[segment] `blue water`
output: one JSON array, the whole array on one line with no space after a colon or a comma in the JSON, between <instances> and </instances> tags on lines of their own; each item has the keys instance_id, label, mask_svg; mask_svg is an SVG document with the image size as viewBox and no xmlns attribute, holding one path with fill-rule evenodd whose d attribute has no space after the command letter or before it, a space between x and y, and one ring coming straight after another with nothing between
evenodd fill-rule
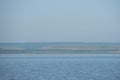
<instances>
[{"instance_id":1,"label":"blue water","mask_svg":"<svg viewBox=\"0 0 120 80\"><path fill-rule=\"evenodd\" d=\"M0 50L0 80L120 80L120 57L119 52L120 44L118 43L0 43L0 48L1 46L3 47L7 46L8 47L15 47L24 48L24 50L2 50L2 47ZM116 51L111 51L113 50L108 51L102 50L96 50L91 51L87 50L88 51L74 50L49 50L43 51L37 50L37 49L49 46L70 46L91 47L111 47L116 49L117 50L117 54L116 56Z\"/></svg>"},{"instance_id":2,"label":"blue water","mask_svg":"<svg viewBox=\"0 0 120 80\"><path fill-rule=\"evenodd\" d=\"M91 57L87 58L69 58L69 57L64 58L58 57L60 58L32 58L34 57L28 58L22 58L18 57L20 58L4 58L0 59L0 80L120 80L120 58L110 57L112 58L94 58Z\"/></svg>"}]
</instances>

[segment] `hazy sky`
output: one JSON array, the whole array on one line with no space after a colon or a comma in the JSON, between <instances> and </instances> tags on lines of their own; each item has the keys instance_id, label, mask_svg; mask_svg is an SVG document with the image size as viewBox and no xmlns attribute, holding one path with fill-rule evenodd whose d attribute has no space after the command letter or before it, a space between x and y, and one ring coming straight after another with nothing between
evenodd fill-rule
<instances>
[{"instance_id":1,"label":"hazy sky","mask_svg":"<svg viewBox=\"0 0 120 80\"><path fill-rule=\"evenodd\" d=\"M67 41L71 42L75 41L90 42L120 42L120 0L0 0L0 42L54 42L58 41L60 42Z\"/></svg>"}]
</instances>

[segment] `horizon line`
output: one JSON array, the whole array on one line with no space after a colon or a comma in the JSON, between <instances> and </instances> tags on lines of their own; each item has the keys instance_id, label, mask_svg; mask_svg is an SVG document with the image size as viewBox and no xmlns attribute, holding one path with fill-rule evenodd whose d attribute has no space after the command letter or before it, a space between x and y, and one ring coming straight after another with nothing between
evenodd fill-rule
<instances>
[{"instance_id":1,"label":"horizon line","mask_svg":"<svg viewBox=\"0 0 120 80\"><path fill-rule=\"evenodd\" d=\"M106 42L100 41L102 42L98 41L93 41L95 42L91 41L87 41L89 42L83 41L41 41L39 42L0 42L1 43L120 43L120 42Z\"/></svg>"}]
</instances>

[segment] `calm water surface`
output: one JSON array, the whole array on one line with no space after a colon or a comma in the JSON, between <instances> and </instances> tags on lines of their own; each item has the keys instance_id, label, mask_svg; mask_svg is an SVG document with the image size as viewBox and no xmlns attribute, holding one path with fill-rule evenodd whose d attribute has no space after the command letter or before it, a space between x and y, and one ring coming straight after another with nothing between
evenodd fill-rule
<instances>
[{"instance_id":1,"label":"calm water surface","mask_svg":"<svg viewBox=\"0 0 120 80\"><path fill-rule=\"evenodd\" d=\"M39 44L35 43L27 44L19 44L15 43L17 44L0 44L0 46L2 46L0 54L0 80L120 80L120 61L119 48L119 44L94 44L96 43L92 44L75 43L67 44L69 43L64 44L58 43L43 43ZM49 51L43 52L48 54L39 54L42 52L36 52L35 53L36 49L43 48L47 46L57 46L55 45L63 46L67 46L67 47L72 45L72 47L75 46L83 46L102 47L110 47L115 48L116 51L117 49L117 54L115 50L111 51L100 51L102 50L94 51L86 51L80 50L76 51L72 50L66 50L60 51L62 50ZM10 46L14 47L24 48L25 51L20 50L16 50L16 52L12 47L12 50L3 50L3 45L6 49L10 48L5 46ZM26 51L29 51L33 54L30 54Z\"/></svg>"}]
</instances>

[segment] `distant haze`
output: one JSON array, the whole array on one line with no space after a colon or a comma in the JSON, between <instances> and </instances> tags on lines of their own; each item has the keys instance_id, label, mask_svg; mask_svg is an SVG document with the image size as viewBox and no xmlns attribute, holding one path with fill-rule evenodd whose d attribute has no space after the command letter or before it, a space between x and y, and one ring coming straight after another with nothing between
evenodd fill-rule
<instances>
[{"instance_id":1,"label":"distant haze","mask_svg":"<svg viewBox=\"0 0 120 80\"><path fill-rule=\"evenodd\" d=\"M0 42L65 42L77 42L120 42L120 0L0 0Z\"/></svg>"}]
</instances>

